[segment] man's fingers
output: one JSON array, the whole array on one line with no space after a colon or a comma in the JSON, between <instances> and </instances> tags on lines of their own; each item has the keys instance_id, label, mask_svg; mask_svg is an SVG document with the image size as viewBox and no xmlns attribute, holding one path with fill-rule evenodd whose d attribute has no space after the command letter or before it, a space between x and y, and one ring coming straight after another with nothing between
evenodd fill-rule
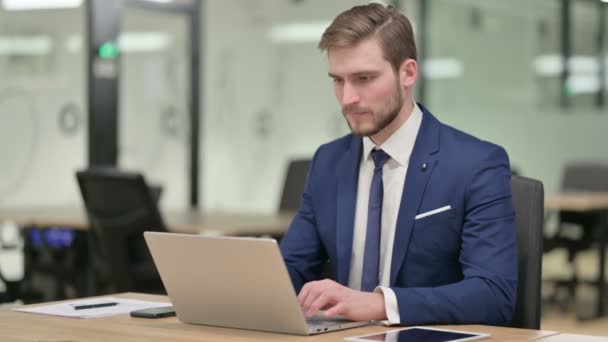
<instances>
[{"instance_id":1,"label":"man's fingers","mask_svg":"<svg viewBox=\"0 0 608 342\"><path fill-rule=\"evenodd\" d=\"M339 315L344 315L346 307L346 303L345 302L341 302L336 305L330 308L329 310L325 311L324 315L327 317L331 317Z\"/></svg>"},{"instance_id":2,"label":"man's fingers","mask_svg":"<svg viewBox=\"0 0 608 342\"><path fill-rule=\"evenodd\" d=\"M323 307L333 304L331 300L331 296L326 293L324 293L319 295L315 301L311 304L306 313L306 317L311 317L313 316Z\"/></svg>"},{"instance_id":3,"label":"man's fingers","mask_svg":"<svg viewBox=\"0 0 608 342\"><path fill-rule=\"evenodd\" d=\"M331 304L328 304L320 309L321 310L327 310L331 308L332 307L334 306L330 303Z\"/></svg>"},{"instance_id":4,"label":"man's fingers","mask_svg":"<svg viewBox=\"0 0 608 342\"><path fill-rule=\"evenodd\" d=\"M337 302L336 298L338 294L338 291L343 287L332 281L325 279L327 280L313 281L305 284L298 296L298 300L302 310L306 316L311 316L318 312L321 309L330 308ZM323 295L324 299L320 299Z\"/></svg>"},{"instance_id":5,"label":"man's fingers","mask_svg":"<svg viewBox=\"0 0 608 342\"><path fill-rule=\"evenodd\" d=\"M311 303L316 297L315 293L317 288L318 288L318 282L315 281L305 284L300 293L298 296L298 300L304 312L306 312Z\"/></svg>"},{"instance_id":6,"label":"man's fingers","mask_svg":"<svg viewBox=\"0 0 608 342\"><path fill-rule=\"evenodd\" d=\"M322 283L314 281L316 282L311 282L306 285L307 287L305 295L300 303L301 309L302 307L303 312L307 312L312 304L323 292Z\"/></svg>"},{"instance_id":7,"label":"man's fingers","mask_svg":"<svg viewBox=\"0 0 608 342\"><path fill-rule=\"evenodd\" d=\"M303 286L298 295L298 300L301 306L303 304L305 300L308 295L310 289L311 283L308 283Z\"/></svg>"},{"instance_id":8,"label":"man's fingers","mask_svg":"<svg viewBox=\"0 0 608 342\"><path fill-rule=\"evenodd\" d=\"M302 304L302 308L305 312L309 311L312 304L324 293L321 287L317 285L310 289L310 290L305 300Z\"/></svg>"}]
</instances>

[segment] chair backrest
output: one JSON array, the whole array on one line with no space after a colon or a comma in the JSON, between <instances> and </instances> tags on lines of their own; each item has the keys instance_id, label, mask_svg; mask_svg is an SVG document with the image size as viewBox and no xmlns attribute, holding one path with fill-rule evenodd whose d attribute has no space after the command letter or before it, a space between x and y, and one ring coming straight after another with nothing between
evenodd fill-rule
<instances>
[{"instance_id":1,"label":"chair backrest","mask_svg":"<svg viewBox=\"0 0 608 342\"><path fill-rule=\"evenodd\" d=\"M562 182L562 191L604 192L608 191L608 164L597 162L573 162L565 166ZM583 235L581 240L588 242L587 245L595 239L593 235L593 230L595 223L599 218L598 212L576 212L563 210L559 212L560 222L575 224L580 226L583 230Z\"/></svg>"},{"instance_id":2,"label":"chair backrest","mask_svg":"<svg viewBox=\"0 0 608 342\"><path fill-rule=\"evenodd\" d=\"M518 248L518 285L515 312L511 326L519 328L534 329L540 329L541 283L543 230L544 214L544 194L543 185L540 181L518 176L512 176L511 180L512 200L514 206Z\"/></svg>"},{"instance_id":3,"label":"chair backrest","mask_svg":"<svg viewBox=\"0 0 608 342\"><path fill-rule=\"evenodd\" d=\"M311 160L309 159L301 159L299 160L294 160L290 161L288 167L285 178L279 209L281 211L295 211L299 209L301 202L301 198L304 188L307 175Z\"/></svg>"},{"instance_id":4,"label":"chair backrest","mask_svg":"<svg viewBox=\"0 0 608 342\"><path fill-rule=\"evenodd\" d=\"M143 231L167 231L158 208L154 194L145 181L141 174L106 168L84 170L77 172L77 178L88 216L90 225L89 234L91 262L97 272L98 280L109 282L110 291L120 292L125 291L145 290L140 284L153 286L160 279L154 265L143 236Z\"/></svg>"},{"instance_id":5,"label":"chair backrest","mask_svg":"<svg viewBox=\"0 0 608 342\"><path fill-rule=\"evenodd\" d=\"M608 191L608 164L596 162L577 162L566 165L562 181L562 189L565 191L587 191L591 192Z\"/></svg>"}]
</instances>

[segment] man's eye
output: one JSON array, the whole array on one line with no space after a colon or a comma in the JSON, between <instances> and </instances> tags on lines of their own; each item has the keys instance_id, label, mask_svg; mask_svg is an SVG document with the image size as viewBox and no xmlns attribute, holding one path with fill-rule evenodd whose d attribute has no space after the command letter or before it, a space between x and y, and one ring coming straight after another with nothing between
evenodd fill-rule
<instances>
[{"instance_id":1,"label":"man's eye","mask_svg":"<svg viewBox=\"0 0 608 342\"><path fill-rule=\"evenodd\" d=\"M371 76L361 76L357 79L361 82L367 82L373 79L372 78Z\"/></svg>"},{"instance_id":2,"label":"man's eye","mask_svg":"<svg viewBox=\"0 0 608 342\"><path fill-rule=\"evenodd\" d=\"M333 83L338 84L340 84L344 81L341 79L334 78L333 81Z\"/></svg>"}]
</instances>

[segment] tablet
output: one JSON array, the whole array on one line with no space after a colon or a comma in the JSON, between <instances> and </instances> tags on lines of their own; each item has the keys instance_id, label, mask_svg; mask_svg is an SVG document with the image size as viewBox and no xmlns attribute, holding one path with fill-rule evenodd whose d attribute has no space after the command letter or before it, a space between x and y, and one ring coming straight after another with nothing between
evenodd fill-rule
<instances>
[{"instance_id":1,"label":"tablet","mask_svg":"<svg viewBox=\"0 0 608 342\"><path fill-rule=\"evenodd\" d=\"M470 341L484 339L490 337L490 334L453 330L424 327L411 327L409 328L401 329L366 335L350 337L345 338L345 341L350 342L370 342L374 341L389 342L408 342L412 341L425 342L443 342L466 341Z\"/></svg>"}]
</instances>

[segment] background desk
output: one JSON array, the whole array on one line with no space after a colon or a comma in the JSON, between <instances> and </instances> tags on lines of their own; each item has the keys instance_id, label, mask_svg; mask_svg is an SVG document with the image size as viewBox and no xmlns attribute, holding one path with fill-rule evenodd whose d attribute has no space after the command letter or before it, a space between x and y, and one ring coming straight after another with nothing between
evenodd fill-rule
<instances>
[{"instance_id":1,"label":"background desk","mask_svg":"<svg viewBox=\"0 0 608 342\"><path fill-rule=\"evenodd\" d=\"M606 246L608 239L608 193L602 192L564 192L545 197L545 210L552 210L557 211L561 210L579 212L598 212L600 215L600 219L596 229L598 233L598 252L599 264L597 286L598 297L596 311L596 317L604 316L606 303L605 278L606 278L605 271Z\"/></svg>"},{"instance_id":2,"label":"background desk","mask_svg":"<svg viewBox=\"0 0 608 342\"><path fill-rule=\"evenodd\" d=\"M220 212L208 212L197 210L185 209L183 210L169 210L162 213L165 223L171 231L187 233L204 233L228 235L279 235L286 231L295 213L289 212L274 214L260 214ZM88 230L88 222L84 208L46 207L33 207L31 208L0 208L0 221L13 221L22 226L53 227L68 227L80 230Z\"/></svg>"},{"instance_id":3,"label":"background desk","mask_svg":"<svg viewBox=\"0 0 608 342\"><path fill-rule=\"evenodd\" d=\"M600 192L595 193L587 192L563 192L565 193L560 193L549 195L545 198L545 209L550 210L564 210L584 212L584 211L603 210L608 210L608 193Z\"/></svg>"},{"instance_id":4,"label":"background desk","mask_svg":"<svg viewBox=\"0 0 608 342\"><path fill-rule=\"evenodd\" d=\"M23 248L24 258L24 278L18 292L9 296L21 298L28 303L69 298L69 297L95 294L92 288L92 276L89 271L89 256L88 220L84 209L79 207L69 208L36 207L32 208L0 208L0 221L14 221L23 228L25 243ZM246 213L206 212L195 210L173 210L162 213L166 227L172 232L217 235L248 236L269 236L280 239L287 229L294 215L292 212L265 215ZM49 236L53 228L66 228L71 231L66 235L70 236L69 246L52 247L41 236ZM47 286L36 280L41 276L45 279ZM65 290L69 287L74 290Z\"/></svg>"},{"instance_id":5,"label":"background desk","mask_svg":"<svg viewBox=\"0 0 608 342\"><path fill-rule=\"evenodd\" d=\"M17 312L6 309L0 309L0 341L7 341L121 341L157 341L161 340L172 341L329 341L343 341L344 337L379 332L395 328L389 328L378 326L363 327L317 335L313 337L291 335L186 324L181 323L175 318L153 319L133 318L127 315L121 315L101 318L87 319L77 319ZM492 337L489 341L502 341L511 340L516 341L536 339L557 334L556 332L494 327L477 325L466 325L462 326L441 326L447 328L491 333ZM167 296L160 296L128 293L117 295L126 298L131 298L155 301L168 301Z\"/></svg>"}]
</instances>

